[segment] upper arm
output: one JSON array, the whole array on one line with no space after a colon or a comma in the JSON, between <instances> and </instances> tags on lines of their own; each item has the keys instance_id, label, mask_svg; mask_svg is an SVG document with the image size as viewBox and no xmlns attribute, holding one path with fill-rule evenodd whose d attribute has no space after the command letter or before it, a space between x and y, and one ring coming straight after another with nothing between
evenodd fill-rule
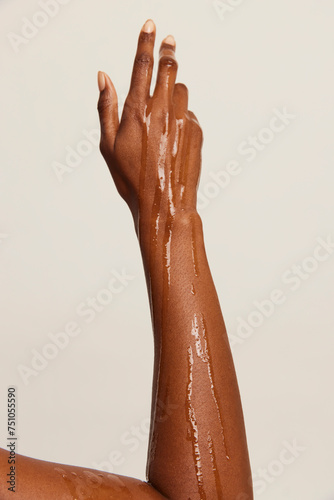
<instances>
[{"instance_id":1,"label":"upper arm","mask_svg":"<svg viewBox=\"0 0 334 500\"><path fill-rule=\"evenodd\" d=\"M15 477L15 500L54 500L68 500L90 498L97 500L128 500L132 499L151 500L161 500L165 498L155 489L145 482L132 478L84 468L48 462L19 455L15 456L15 469L11 471ZM7 481L9 480L10 466L8 462L9 452L0 448L0 492L1 500L12 499L14 494L8 489L11 485Z\"/></svg>"}]
</instances>

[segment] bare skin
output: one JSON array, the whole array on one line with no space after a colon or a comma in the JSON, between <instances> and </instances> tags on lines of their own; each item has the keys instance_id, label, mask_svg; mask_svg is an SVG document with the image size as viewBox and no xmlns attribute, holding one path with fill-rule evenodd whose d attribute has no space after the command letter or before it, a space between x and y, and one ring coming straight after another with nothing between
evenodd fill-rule
<instances>
[{"instance_id":1,"label":"bare skin","mask_svg":"<svg viewBox=\"0 0 334 500\"><path fill-rule=\"evenodd\" d=\"M194 114L188 110L188 90L183 84L175 83L177 71L174 39L170 35L161 43L157 82L152 97L150 93L155 35L155 24L148 20L140 33L129 93L119 122L116 90L106 73L99 73L100 96L98 106L101 125L101 150L119 193L130 208L143 260L151 312L155 351L150 438L147 465L147 483L131 478L21 457L17 459L18 488L16 494L16 500L45 499L71 499L150 499L167 498L171 500L252 500L253 496L249 461L243 416L237 381L223 318L205 251L202 223L196 208L196 195L201 165L202 131ZM0 452L0 478L8 472L7 451ZM1 499L11 498L4 484L0 481Z\"/></svg>"},{"instance_id":2,"label":"bare skin","mask_svg":"<svg viewBox=\"0 0 334 500\"><path fill-rule=\"evenodd\" d=\"M20 455L16 455L16 484L15 493L8 491L7 476L5 475L9 472L8 457L8 451L0 449L0 496L1 500L87 500L128 500L132 499L155 500L161 500L165 498L151 486L144 482L137 479L80 467L55 463L34 459Z\"/></svg>"}]
</instances>

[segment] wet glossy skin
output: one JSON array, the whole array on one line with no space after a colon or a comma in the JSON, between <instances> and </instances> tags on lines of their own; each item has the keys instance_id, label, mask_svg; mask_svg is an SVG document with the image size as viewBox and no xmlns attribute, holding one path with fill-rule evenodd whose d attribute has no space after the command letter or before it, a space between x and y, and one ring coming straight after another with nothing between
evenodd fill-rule
<instances>
[{"instance_id":1,"label":"wet glossy skin","mask_svg":"<svg viewBox=\"0 0 334 500\"><path fill-rule=\"evenodd\" d=\"M36 461L21 456L21 492L16 495L17 500L47 498L35 495L41 476L49 498L83 500L167 498L171 500L253 500L251 476L241 403L232 359L220 306L205 253L202 223L196 209L196 195L201 165L202 131L194 114L188 110L188 91L184 85L175 83L177 71L174 37L168 37L161 44L157 82L152 97L150 92L155 34L155 25L148 22L140 34L129 93L119 123L116 92L109 76L99 73L100 96L98 105L101 124L101 150L120 194L131 210L143 260L151 311L155 351L150 439L147 466L148 484L134 479L67 466ZM5 470L4 459L0 456L0 469Z\"/></svg>"},{"instance_id":2,"label":"wet glossy skin","mask_svg":"<svg viewBox=\"0 0 334 500\"><path fill-rule=\"evenodd\" d=\"M185 85L175 84L177 69L174 40L171 36L161 44L157 84L151 97L149 93L153 63L154 29L150 34L141 32L131 85L120 125L117 116L116 92L108 77L105 82L106 86L101 94L99 106L102 125L101 149L119 191L131 210L141 250L146 277L151 310L155 345L155 359L152 402L152 416L147 471L149 481L162 493L172 499L251 499L250 468L239 392L224 323L205 253L201 220L196 210L196 194L201 164L202 131L194 114L188 110L188 93Z\"/></svg>"},{"instance_id":3,"label":"wet glossy skin","mask_svg":"<svg viewBox=\"0 0 334 500\"><path fill-rule=\"evenodd\" d=\"M6 483L8 470L8 452L0 449L0 500L23 500L130 500L134 499L153 500L163 500L163 496L146 483L136 479L84 468L47 462L18 455L16 457L16 488L15 493L8 491Z\"/></svg>"}]
</instances>

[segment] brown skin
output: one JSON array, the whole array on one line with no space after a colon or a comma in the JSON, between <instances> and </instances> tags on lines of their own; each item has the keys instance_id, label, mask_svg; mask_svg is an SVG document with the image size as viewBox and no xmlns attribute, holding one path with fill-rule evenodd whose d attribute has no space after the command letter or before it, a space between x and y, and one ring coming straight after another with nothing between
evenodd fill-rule
<instances>
[{"instance_id":1,"label":"brown skin","mask_svg":"<svg viewBox=\"0 0 334 500\"><path fill-rule=\"evenodd\" d=\"M155 28L152 24L153 31L140 33L129 94L119 123L116 92L109 76L99 73L100 96L98 106L101 124L101 150L120 194L131 210L143 260L151 310L155 349L150 440L147 465L148 484L135 479L68 466L39 461L25 457L18 457L17 468L18 486L16 500L35 499L57 499L88 498L97 499L150 499L167 498L171 500L253 500L250 468L242 410L237 381L223 318L205 252L202 223L196 209L196 195L201 165L202 131L194 114L188 110L188 90L183 84L175 84L177 69L174 39L169 37L161 44L157 82L154 93L150 96ZM7 473L7 452L0 453L0 478ZM0 481L1 499L10 498L2 481Z\"/></svg>"},{"instance_id":2,"label":"brown skin","mask_svg":"<svg viewBox=\"0 0 334 500\"><path fill-rule=\"evenodd\" d=\"M151 486L140 480L85 468L42 461L16 454L16 482L15 493L7 490L10 485L6 483L9 470L7 451L0 449L0 500L8 500L115 500L161 500L165 498Z\"/></svg>"}]
</instances>

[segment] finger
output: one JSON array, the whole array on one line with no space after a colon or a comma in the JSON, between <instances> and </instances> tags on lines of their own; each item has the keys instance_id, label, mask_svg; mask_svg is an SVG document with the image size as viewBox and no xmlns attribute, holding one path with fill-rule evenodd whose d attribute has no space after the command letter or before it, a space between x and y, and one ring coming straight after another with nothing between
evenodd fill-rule
<instances>
[{"instance_id":1,"label":"finger","mask_svg":"<svg viewBox=\"0 0 334 500\"><path fill-rule=\"evenodd\" d=\"M172 102L172 99L178 66L175 56L175 52L176 44L173 36L169 35L163 40L160 48L159 61L159 65L156 85L153 97L162 98L169 106Z\"/></svg>"},{"instance_id":2,"label":"finger","mask_svg":"<svg viewBox=\"0 0 334 500\"><path fill-rule=\"evenodd\" d=\"M192 111L188 111L188 115L192 121L195 125L195 129L196 129L199 136L201 136L201 141L203 140L203 136L201 127L198 120L196 116Z\"/></svg>"},{"instance_id":3,"label":"finger","mask_svg":"<svg viewBox=\"0 0 334 500\"><path fill-rule=\"evenodd\" d=\"M203 140L203 135L202 130L194 113L188 110L187 115L188 119L184 122L184 138L182 150L179 182L185 186L184 192L182 196L185 201L189 198L193 200L192 196L198 187L201 161L201 151Z\"/></svg>"},{"instance_id":4,"label":"finger","mask_svg":"<svg viewBox=\"0 0 334 500\"><path fill-rule=\"evenodd\" d=\"M188 109L188 91L187 87L183 84L181 83L177 83L174 87L173 100L175 111L175 116L178 120L179 119L183 118L186 113Z\"/></svg>"},{"instance_id":5,"label":"finger","mask_svg":"<svg viewBox=\"0 0 334 500\"><path fill-rule=\"evenodd\" d=\"M203 139L203 132L201 127L196 116L192 111L188 111L188 115L190 119L190 126L192 142L192 146L189 151L189 159L192 165L198 165L200 170ZM199 171L195 177L196 181L196 189L198 188L199 178Z\"/></svg>"},{"instance_id":6,"label":"finger","mask_svg":"<svg viewBox=\"0 0 334 500\"><path fill-rule=\"evenodd\" d=\"M129 97L132 103L146 103L146 101L149 96L152 74L153 66L153 54L156 30L154 22L150 19L145 22L139 36L137 50L134 63L130 87L129 93Z\"/></svg>"},{"instance_id":7,"label":"finger","mask_svg":"<svg viewBox=\"0 0 334 500\"><path fill-rule=\"evenodd\" d=\"M116 135L119 126L118 105L117 93L109 76L105 73L98 71L98 84L100 92L98 103L98 107L101 129L101 145L107 146L108 148L113 149Z\"/></svg>"},{"instance_id":8,"label":"finger","mask_svg":"<svg viewBox=\"0 0 334 500\"><path fill-rule=\"evenodd\" d=\"M175 173L177 181L179 184L182 170L186 168L184 164L184 160L186 157L187 133L187 122L186 115L188 107L188 89L184 84L178 83L174 86L173 102L176 121L176 130L175 141L173 147L173 152L175 152L176 159L175 164ZM180 194L182 197L182 192Z\"/></svg>"}]
</instances>

